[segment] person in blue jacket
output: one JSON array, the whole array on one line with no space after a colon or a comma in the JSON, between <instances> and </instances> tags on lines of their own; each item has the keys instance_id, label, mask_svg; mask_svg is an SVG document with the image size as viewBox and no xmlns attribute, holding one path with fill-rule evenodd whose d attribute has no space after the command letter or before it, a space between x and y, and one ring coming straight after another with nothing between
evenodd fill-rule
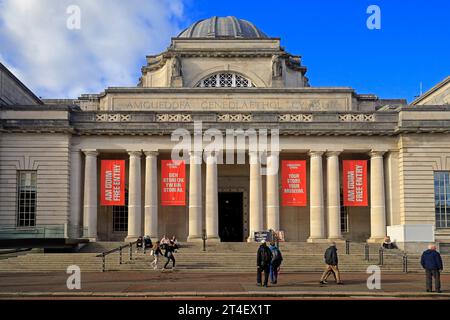
<instances>
[{"instance_id":1,"label":"person in blue jacket","mask_svg":"<svg viewBox=\"0 0 450 320\"><path fill-rule=\"evenodd\" d=\"M421 257L421 266L425 269L426 273L426 291L431 293L432 289L432 279L434 276L435 282L435 286L436 292L441 293L440 277L440 273L443 269L443 265L442 261L441 256L437 251L435 245L429 245L428 250L424 251Z\"/></svg>"}]
</instances>

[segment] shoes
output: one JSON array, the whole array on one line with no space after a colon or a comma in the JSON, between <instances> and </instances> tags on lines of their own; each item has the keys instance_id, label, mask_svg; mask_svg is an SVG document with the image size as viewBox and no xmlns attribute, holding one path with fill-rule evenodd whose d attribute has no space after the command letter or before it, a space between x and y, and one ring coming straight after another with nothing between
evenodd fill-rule
<instances>
[{"instance_id":1,"label":"shoes","mask_svg":"<svg viewBox=\"0 0 450 320\"><path fill-rule=\"evenodd\" d=\"M325 281L320 281L320 284L327 284L327 282Z\"/></svg>"},{"instance_id":2,"label":"shoes","mask_svg":"<svg viewBox=\"0 0 450 320\"><path fill-rule=\"evenodd\" d=\"M343 285L345 283L341 282L337 282L338 285Z\"/></svg>"},{"instance_id":3,"label":"shoes","mask_svg":"<svg viewBox=\"0 0 450 320\"><path fill-rule=\"evenodd\" d=\"M268 284L263 284L265 285L263 286L267 288L268 286Z\"/></svg>"},{"instance_id":4,"label":"shoes","mask_svg":"<svg viewBox=\"0 0 450 320\"><path fill-rule=\"evenodd\" d=\"M260 283L255 284L260 287L261 286L263 285Z\"/></svg>"},{"instance_id":5,"label":"shoes","mask_svg":"<svg viewBox=\"0 0 450 320\"><path fill-rule=\"evenodd\" d=\"M431 290L427 289L426 292L431 292Z\"/></svg>"}]
</instances>

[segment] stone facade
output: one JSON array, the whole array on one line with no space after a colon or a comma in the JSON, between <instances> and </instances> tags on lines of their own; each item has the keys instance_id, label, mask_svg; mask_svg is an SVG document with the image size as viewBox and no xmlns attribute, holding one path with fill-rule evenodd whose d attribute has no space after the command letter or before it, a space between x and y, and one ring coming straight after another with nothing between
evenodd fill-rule
<instances>
[{"instance_id":1,"label":"stone facade","mask_svg":"<svg viewBox=\"0 0 450 320\"><path fill-rule=\"evenodd\" d=\"M252 240L252 231L271 228L285 231L286 241L315 241L343 240L379 242L387 234L391 234L400 246L419 248L430 241L450 242L449 229L435 229L434 171L450 171L450 106L409 106L404 99L383 100L374 95L358 94L350 87L310 87L301 58L285 52L277 38L199 38L173 37L170 48L160 55L148 57L138 86L127 88L107 88L103 93L83 95L77 100L48 100L41 106L12 105L0 107L0 226L16 227L17 203L17 170L37 170L37 225L60 224L84 227L84 236L92 240L116 240L133 239L146 233L154 238L175 234L182 241L199 241L204 228L210 238L218 240L218 222L220 218L217 195L221 191L242 193L242 241ZM187 166L187 205L183 207L164 207L159 203L160 192L161 160L170 158L172 149L177 143L170 138L175 129L184 128L193 133L195 122L201 122L203 129L279 129L280 154L272 157L271 162L293 159L307 161L308 203L307 207L282 207L279 202L281 178L279 174L266 176L260 174L260 163L252 161L253 154L247 151L245 165L231 165L208 163ZM128 231L113 231L113 208L99 206L99 172L101 159L126 159L128 194ZM339 192L342 182L342 159L364 159L369 161L369 207L348 207L347 230L342 231ZM200 85L204 79L219 74L216 81L229 81L230 87L207 87ZM406 237L400 227L405 231L418 226L421 237ZM246 87L236 87L237 75L247 80ZM191 154L191 159L201 155Z\"/></svg>"}]
</instances>

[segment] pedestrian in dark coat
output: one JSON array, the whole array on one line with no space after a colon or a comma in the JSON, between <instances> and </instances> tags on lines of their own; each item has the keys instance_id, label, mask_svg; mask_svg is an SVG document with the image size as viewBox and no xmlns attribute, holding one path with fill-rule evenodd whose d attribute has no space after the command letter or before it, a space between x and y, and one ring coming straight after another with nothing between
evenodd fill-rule
<instances>
[{"instance_id":1,"label":"pedestrian in dark coat","mask_svg":"<svg viewBox=\"0 0 450 320\"><path fill-rule=\"evenodd\" d=\"M421 266L425 269L426 273L426 292L432 292L432 279L434 276L435 282L435 286L436 292L441 293L440 277L440 273L443 269L443 264L441 256L439 252L437 252L435 245L430 245L426 251L424 251L421 257Z\"/></svg>"},{"instance_id":2,"label":"pedestrian in dark coat","mask_svg":"<svg viewBox=\"0 0 450 320\"><path fill-rule=\"evenodd\" d=\"M272 253L268 246L267 245L265 240L262 240L259 248L257 252L257 285L259 286L263 285L264 287L268 287L268 282L270 270L270 266L272 259ZM264 283L262 283L262 274L264 271Z\"/></svg>"},{"instance_id":3,"label":"pedestrian in dark coat","mask_svg":"<svg viewBox=\"0 0 450 320\"><path fill-rule=\"evenodd\" d=\"M175 245L173 242L169 242L166 246L165 248L165 252L164 256L168 259L167 260L163 268L163 270L167 269L167 267L170 261L172 261L172 270L176 269L175 268L175 256L174 258Z\"/></svg>"},{"instance_id":4,"label":"pedestrian in dark coat","mask_svg":"<svg viewBox=\"0 0 450 320\"><path fill-rule=\"evenodd\" d=\"M339 284L343 284L343 283L340 279L340 272L338 266L338 256L337 251L336 244L334 241L329 248L325 251L324 257L326 265L325 271L322 275L320 282L321 284L325 284L327 283L327 279L333 272L336 279L336 283Z\"/></svg>"}]
</instances>

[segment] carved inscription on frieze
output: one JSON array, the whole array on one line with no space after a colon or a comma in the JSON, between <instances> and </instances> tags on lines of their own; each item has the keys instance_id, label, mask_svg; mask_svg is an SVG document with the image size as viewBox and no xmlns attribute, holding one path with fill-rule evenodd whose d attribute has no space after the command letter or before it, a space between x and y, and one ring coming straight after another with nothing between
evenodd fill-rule
<instances>
[{"instance_id":1,"label":"carved inscription on frieze","mask_svg":"<svg viewBox=\"0 0 450 320\"><path fill-rule=\"evenodd\" d=\"M145 99L137 98L133 99L117 98L113 100L112 110L117 111L165 111L259 111L324 111L328 110L341 111L348 110L347 99L343 98L313 99L285 99L287 98L271 99L258 98L252 99L163 99Z\"/></svg>"}]
</instances>

